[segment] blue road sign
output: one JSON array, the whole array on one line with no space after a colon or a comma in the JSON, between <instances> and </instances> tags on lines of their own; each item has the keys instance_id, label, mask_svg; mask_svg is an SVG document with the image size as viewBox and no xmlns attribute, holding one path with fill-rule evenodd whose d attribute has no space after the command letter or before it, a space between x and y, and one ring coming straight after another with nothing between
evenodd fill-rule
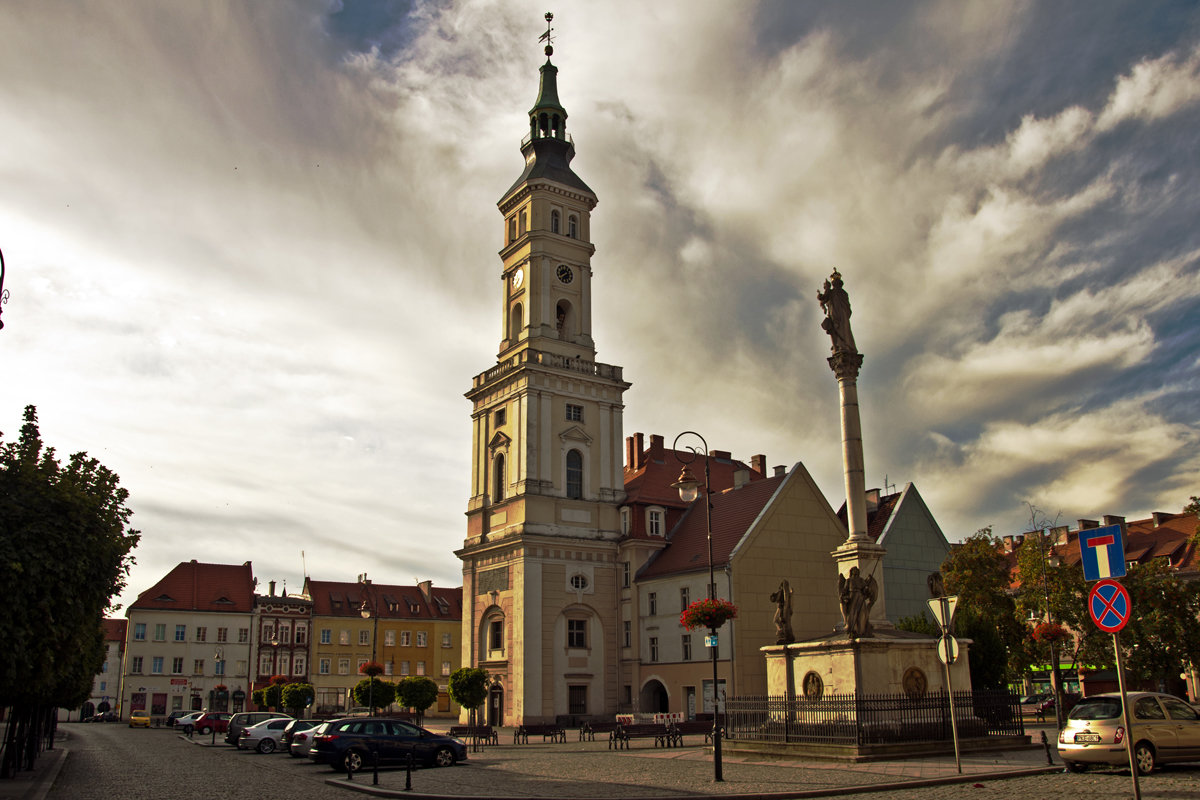
<instances>
[{"instance_id":1,"label":"blue road sign","mask_svg":"<svg viewBox=\"0 0 1200 800\"><path fill-rule=\"evenodd\" d=\"M1088 606L1089 614L1097 626L1106 632L1115 633L1121 630L1129 620L1131 613L1131 601L1127 591L1121 584L1113 580L1105 579L1094 585L1089 593Z\"/></svg>"},{"instance_id":2,"label":"blue road sign","mask_svg":"<svg viewBox=\"0 0 1200 800\"><path fill-rule=\"evenodd\" d=\"M1085 581L1092 581L1125 576L1126 572L1122 531L1118 524L1079 532L1079 542Z\"/></svg>"}]
</instances>

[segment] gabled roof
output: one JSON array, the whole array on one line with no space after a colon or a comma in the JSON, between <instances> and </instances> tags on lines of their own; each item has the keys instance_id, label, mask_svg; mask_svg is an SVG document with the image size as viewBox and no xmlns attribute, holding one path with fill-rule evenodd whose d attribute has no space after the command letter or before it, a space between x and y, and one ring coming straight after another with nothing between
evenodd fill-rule
<instances>
[{"instance_id":1,"label":"gabled roof","mask_svg":"<svg viewBox=\"0 0 1200 800\"><path fill-rule=\"evenodd\" d=\"M193 560L178 565L156 584L140 594L127 610L157 610L222 612L229 613L247 613L253 610L254 584L251 561L238 565L201 563Z\"/></svg>"},{"instance_id":2,"label":"gabled roof","mask_svg":"<svg viewBox=\"0 0 1200 800\"><path fill-rule=\"evenodd\" d=\"M462 587L445 588L428 585L428 599L420 586L349 582L321 581L310 579L305 580L305 594L312 599L314 616L328 616L361 618L361 609L364 601L369 608L378 608L380 619L420 619L444 621L459 621L462 617Z\"/></svg>"},{"instance_id":3,"label":"gabled roof","mask_svg":"<svg viewBox=\"0 0 1200 800\"><path fill-rule=\"evenodd\" d=\"M736 489L729 489L712 496L712 562L715 569L729 563L730 555L771 500L787 477L780 475L748 483ZM708 569L707 521L702 496L694 502L680 521L669 533L666 547L652 556L648 563L637 574L639 580Z\"/></svg>"},{"instance_id":4,"label":"gabled roof","mask_svg":"<svg viewBox=\"0 0 1200 800\"><path fill-rule=\"evenodd\" d=\"M872 541L878 542L886 527L903 494L898 492L884 496L879 496L878 502L874 508L869 508L867 515L867 534ZM844 500L837 512L838 519L848 528L846 504ZM878 494L878 490L869 490L868 495L874 492Z\"/></svg>"}]
</instances>

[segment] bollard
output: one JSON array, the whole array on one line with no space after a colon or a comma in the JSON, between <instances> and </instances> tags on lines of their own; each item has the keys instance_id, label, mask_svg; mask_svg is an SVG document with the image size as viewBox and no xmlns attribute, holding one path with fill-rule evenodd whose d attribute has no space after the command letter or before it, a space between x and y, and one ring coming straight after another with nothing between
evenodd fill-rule
<instances>
[{"instance_id":1,"label":"bollard","mask_svg":"<svg viewBox=\"0 0 1200 800\"><path fill-rule=\"evenodd\" d=\"M1054 762L1051 753L1050 744L1044 730L1040 731L1041 742L1045 748L1048 765L1053 766Z\"/></svg>"},{"instance_id":2,"label":"bollard","mask_svg":"<svg viewBox=\"0 0 1200 800\"><path fill-rule=\"evenodd\" d=\"M347 781L353 781L353 770L351 764L350 759L348 755L344 758L344 762L346 769L347 777Z\"/></svg>"},{"instance_id":3,"label":"bollard","mask_svg":"<svg viewBox=\"0 0 1200 800\"><path fill-rule=\"evenodd\" d=\"M405 791L412 791L412 778L413 756L411 751L407 754L406 765L406 772Z\"/></svg>"},{"instance_id":4,"label":"bollard","mask_svg":"<svg viewBox=\"0 0 1200 800\"><path fill-rule=\"evenodd\" d=\"M378 780L379 774L378 767L379 769L378 745L375 745L372 752L373 760L373 784L378 786Z\"/></svg>"},{"instance_id":5,"label":"bollard","mask_svg":"<svg viewBox=\"0 0 1200 800\"><path fill-rule=\"evenodd\" d=\"M212 738L210 744L215 747L215 740L217 729L214 723L212 730Z\"/></svg>"}]
</instances>

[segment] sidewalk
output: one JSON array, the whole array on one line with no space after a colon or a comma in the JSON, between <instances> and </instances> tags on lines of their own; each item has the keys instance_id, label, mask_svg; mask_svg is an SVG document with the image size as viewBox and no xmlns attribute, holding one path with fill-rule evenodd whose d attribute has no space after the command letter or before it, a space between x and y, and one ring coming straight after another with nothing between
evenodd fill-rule
<instances>
[{"instance_id":1,"label":"sidewalk","mask_svg":"<svg viewBox=\"0 0 1200 800\"><path fill-rule=\"evenodd\" d=\"M63 747L66 737L61 731L56 735L54 749L42 751L35 760L33 769L20 771L11 779L0 779L0 800L40 800L44 798L61 770L66 758L66 751Z\"/></svg>"},{"instance_id":2,"label":"sidewalk","mask_svg":"<svg viewBox=\"0 0 1200 800\"><path fill-rule=\"evenodd\" d=\"M682 748L656 748L648 741L627 751L609 751L606 742L577 742L518 745L507 744L502 731L501 745L470 753L466 764L446 769L413 769L410 790L406 790L406 770L391 768L380 771L377 786L370 770L358 773L349 782L344 775L328 778L327 785L387 797L430 798L553 798L635 800L646 798L769 798L834 796L859 791L882 791L1062 771L1061 762L1049 767L1043 747L962 755L962 775L958 773L953 755L914 759L862 763L768 760L725 754L722 760L723 782L715 782L711 751L699 736Z\"/></svg>"}]
</instances>

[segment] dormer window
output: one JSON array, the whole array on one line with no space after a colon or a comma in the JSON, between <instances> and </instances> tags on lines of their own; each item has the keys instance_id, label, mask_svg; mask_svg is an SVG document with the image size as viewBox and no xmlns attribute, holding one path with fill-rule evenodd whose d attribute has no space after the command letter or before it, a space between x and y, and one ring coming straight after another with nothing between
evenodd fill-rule
<instances>
[{"instance_id":1,"label":"dormer window","mask_svg":"<svg viewBox=\"0 0 1200 800\"><path fill-rule=\"evenodd\" d=\"M663 511L660 509L649 509L647 512L647 535L659 537L664 536L663 525Z\"/></svg>"}]
</instances>

